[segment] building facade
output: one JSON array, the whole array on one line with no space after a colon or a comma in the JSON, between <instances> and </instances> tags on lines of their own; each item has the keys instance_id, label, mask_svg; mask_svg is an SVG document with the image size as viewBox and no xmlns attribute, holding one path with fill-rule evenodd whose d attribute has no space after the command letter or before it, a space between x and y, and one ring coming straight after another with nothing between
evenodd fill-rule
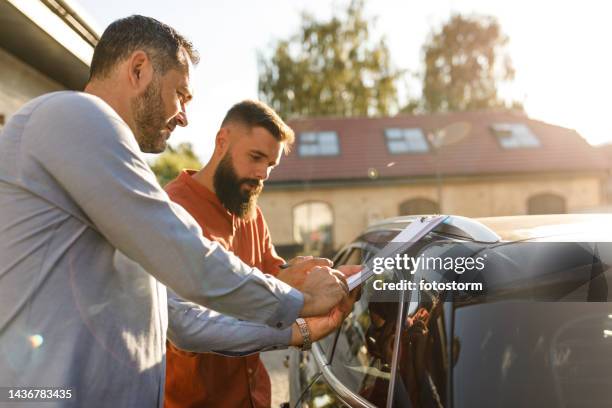
<instances>
[{"instance_id":1,"label":"building facade","mask_svg":"<svg viewBox=\"0 0 612 408\"><path fill-rule=\"evenodd\" d=\"M76 10L74 4L63 0L33 0L29 1L11 0L0 0L0 129L7 119L27 101L45 93L67 89L81 90L87 81L90 62L94 47L99 37L98 31L85 22L82 10Z\"/></svg>"},{"instance_id":2,"label":"building facade","mask_svg":"<svg viewBox=\"0 0 612 408\"><path fill-rule=\"evenodd\" d=\"M398 215L443 213L475 217L552 213L587 212L604 204L608 165L599 150L591 146L574 131L534 120L519 112L469 112L448 114L401 116L392 118L314 119L294 121L290 124L296 133L296 144L291 154L284 158L267 183L259 202L267 217L273 238L280 252L287 256L302 252L328 254L354 238L372 222Z\"/></svg>"}]
</instances>

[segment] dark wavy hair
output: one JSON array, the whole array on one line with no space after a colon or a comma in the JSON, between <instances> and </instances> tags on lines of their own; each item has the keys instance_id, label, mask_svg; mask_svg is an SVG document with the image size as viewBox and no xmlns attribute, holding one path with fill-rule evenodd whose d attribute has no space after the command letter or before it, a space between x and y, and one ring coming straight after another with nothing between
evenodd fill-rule
<instances>
[{"instance_id":1,"label":"dark wavy hair","mask_svg":"<svg viewBox=\"0 0 612 408\"><path fill-rule=\"evenodd\" d=\"M128 57L136 50L143 50L150 58L155 72L162 75L172 68L178 68L186 65L183 49L194 66L199 62L199 55L192 43L171 27L155 19L139 15L133 15L115 21L106 28L94 50L90 71L90 80L107 77L116 65Z\"/></svg>"}]
</instances>

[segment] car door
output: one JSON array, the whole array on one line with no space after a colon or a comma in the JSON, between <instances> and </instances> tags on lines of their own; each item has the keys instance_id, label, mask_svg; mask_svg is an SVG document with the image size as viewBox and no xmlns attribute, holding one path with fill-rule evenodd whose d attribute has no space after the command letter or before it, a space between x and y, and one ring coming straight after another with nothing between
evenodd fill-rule
<instances>
[{"instance_id":1,"label":"car door","mask_svg":"<svg viewBox=\"0 0 612 408\"><path fill-rule=\"evenodd\" d=\"M453 312L456 297L463 297L463 292L448 290L442 291L419 284L406 298L404 317L398 343L396 375L392 407L437 408L451 406L450 401L452 397L452 369L462 345L453 334L454 326ZM465 259L475 257L485 246L480 244L435 234L431 234L419 242L418 247L412 249L412 256L418 256L424 259ZM452 280L473 279L470 273L459 272L455 269L441 268L442 263L424 263L412 273L396 272L416 283L448 282Z\"/></svg>"},{"instance_id":2,"label":"car door","mask_svg":"<svg viewBox=\"0 0 612 408\"><path fill-rule=\"evenodd\" d=\"M304 407L345 405L355 407L411 406L402 403L410 403L403 384L397 387L392 379L401 380L398 368L398 351L400 344L402 329L405 324L404 313L409 311L408 294L402 292L396 301L382 301L373 288L374 280L395 281L402 279L412 279L411 275L400 275L392 268L379 275L375 275L365 282L362 288L361 298L356 302L352 311L335 335L329 336L313 346L313 351L303 358L303 372L309 371L318 373L303 390L296 404ZM377 252L378 248L363 242L354 244L337 255L335 265L364 263ZM411 250L415 254L432 240L426 239ZM443 348L434 354L441 355ZM424 301L424 296L418 298Z\"/></svg>"},{"instance_id":3,"label":"car door","mask_svg":"<svg viewBox=\"0 0 612 408\"><path fill-rule=\"evenodd\" d=\"M290 356L290 407L336 407L343 403L334 391L330 388L322 374L322 368L327 365L338 333L330 335L314 344L311 352L304 352L297 350L292 350ZM350 264L362 264L364 257L363 244L358 242L348 246L339 252L333 260L335 266Z\"/></svg>"},{"instance_id":4,"label":"car door","mask_svg":"<svg viewBox=\"0 0 612 408\"><path fill-rule=\"evenodd\" d=\"M377 301L372 283L378 279L395 280L393 269L380 274L373 276L363 284L361 296L335 336L326 338L321 348L326 353L314 354L321 364L322 376L328 386L343 403L355 407L386 407L391 387L396 334L398 330L398 314L401 303L392 301ZM357 248L353 248L351 253L338 263L354 264L360 258L358 263L365 263L376 250L364 244Z\"/></svg>"}]
</instances>

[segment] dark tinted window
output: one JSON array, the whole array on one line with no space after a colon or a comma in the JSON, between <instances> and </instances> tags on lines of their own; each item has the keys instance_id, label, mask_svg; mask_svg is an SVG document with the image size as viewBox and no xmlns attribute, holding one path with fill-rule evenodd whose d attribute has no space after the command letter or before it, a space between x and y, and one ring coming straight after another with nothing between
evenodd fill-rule
<instances>
[{"instance_id":1,"label":"dark tinted window","mask_svg":"<svg viewBox=\"0 0 612 408\"><path fill-rule=\"evenodd\" d=\"M449 356L447 350L447 319L444 306L445 294L434 290L415 290L410 294L409 302L406 306L406 314L400 336L398 358L397 379L394 392L394 406L428 407L439 407L446 406L447 380L449 361ZM452 253L459 251L465 256L469 248L459 247L447 241L429 242L422 252L424 256L439 257L458 255ZM422 280L429 282L436 281L440 282L445 280L444 274L433 269L427 271L417 270L414 275L406 274L404 278L418 282Z\"/></svg>"},{"instance_id":2,"label":"dark tinted window","mask_svg":"<svg viewBox=\"0 0 612 408\"><path fill-rule=\"evenodd\" d=\"M507 407L535 407L550 406L573 407L609 407L612 401L612 321L612 307L607 303L500 302L459 307L455 312L455 342L458 346L455 366L453 370L454 407L492 406Z\"/></svg>"},{"instance_id":3,"label":"dark tinted window","mask_svg":"<svg viewBox=\"0 0 612 408\"><path fill-rule=\"evenodd\" d=\"M434 290L423 290L419 288L410 292L399 343L397 377L394 390L394 406L429 407L439 407L448 406L448 378L451 361L450 347L456 347L456 343L450 342L450 325L452 316L447 315L452 305L452 293ZM422 240L419 247L411 249L411 256L421 256L425 258L453 259L473 257L483 247L470 243L460 243L438 237L430 237ZM455 270L438 269L435 263L427 269L422 267L417 269L413 275L405 272L403 278L415 282L448 282L460 278Z\"/></svg>"},{"instance_id":4,"label":"dark tinted window","mask_svg":"<svg viewBox=\"0 0 612 408\"><path fill-rule=\"evenodd\" d=\"M455 407L489 406L516 407L558 406L563 407L609 407L612 403L612 308L609 302L611 244L547 243L525 243L500 246L490 251L488 266L483 275L488 282L489 292L486 299L456 299L454 311L454 323L455 365L453 369L453 398Z\"/></svg>"}]
</instances>

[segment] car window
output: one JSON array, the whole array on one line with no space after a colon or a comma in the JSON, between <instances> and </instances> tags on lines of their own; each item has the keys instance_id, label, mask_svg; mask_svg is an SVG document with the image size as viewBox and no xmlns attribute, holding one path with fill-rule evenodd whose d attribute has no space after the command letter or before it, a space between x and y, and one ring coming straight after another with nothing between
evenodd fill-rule
<instances>
[{"instance_id":1,"label":"car window","mask_svg":"<svg viewBox=\"0 0 612 408\"><path fill-rule=\"evenodd\" d=\"M586 245L573 243L532 244L501 245L479 253L487 255L484 271L472 274L468 273L453 277L459 282L483 280L487 291L479 293L453 291L451 304L449 294L432 290L416 290L411 295L399 342L397 375L394 387L394 406L441 407L451 404L455 407L488 406L549 406L551 401L557 401L559 406L583 406L588 401L588 406L606 406L612 395L612 388L603 386L612 376L612 366L605 357L612 349L612 310L607 302L611 270L598 259L606 251L601 248L594 252ZM471 256L479 249L474 245L448 245L444 242L432 242L421 252L425 256ZM416 281L450 280L453 276L444 276L445 272L417 270L412 279Z\"/></svg>"},{"instance_id":2,"label":"car window","mask_svg":"<svg viewBox=\"0 0 612 408\"><path fill-rule=\"evenodd\" d=\"M345 265L357 265L361 264L364 260L364 253L362 249L363 248L356 247L352 248L348 255L343 261L341 264L340 264L336 266Z\"/></svg>"},{"instance_id":3,"label":"car window","mask_svg":"<svg viewBox=\"0 0 612 408\"><path fill-rule=\"evenodd\" d=\"M310 408L333 407L341 406L341 403L335 394L326 383L321 374L321 370L315 362L314 357L311 353L299 351L295 350L290 361L290 370L291 376L297 376L297 378L290 377L290 407Z\"/></svg>"},{"instance_id":4,"label":"car window","mask_svg":"<svg viewBox=\"0 0 612 408\"><path fill-rule=\"evenodd\" d=\"M375 275L364 284L360 298L355 304L351 313L345 320L337 335L337 340L331 361L331 370L334 376L346 387L357 395L369 401L377 406L385 406L389 387L394 341L399 303L395 302L379 302L371 301L374 290L372 286L375 279L393 280L393 271L388 271L380 275Z\"/></svg>"},{"instance_id":5,"label":"car window","mask_svg":"<svg viewBox=\"0 0 612 408\"><path fill-rule=\"evenodd\" d=\"M601 259L609 259L609 246L600 243L595 250L589 245L578 243L526 243L500 246L490 252L484 276L491 282L486 299L468 298L456 300L453 309L454 321L453 407L500 406L506 407L525 406L602 407L609 406L612 399L612 362L609 358L612 348L612 309L609 302L609 284L612 280L612 270Z\"/></svg>"},{"instance_id":6,"label":"car window","mask_svg":"<svg viewBox=\"0 0 612 408\"><path fill-rule=\"evenodd\" d=\"M322 408L342 407L344 406L341 401L325 381L323 376L319 374L310 386L301 396L300 400L291 407L312 408Z\"/></svg>"},{"instance_id":7,"label":"car window","mask_svg":"<svg viewBox=\"0 0 612 408\"><path fill-rule=\"evenodd\" d=\"M345 265L356 265L364 263L368 253L360 247L350 247L345 250L335 258L334 267ZM337 342L338 332L334 334L329 335L318 342L325 356L329 359L335 343Z\"/></svg>"},{"instance_id":8,"label":"car window","mask_svg":"<svg viewBox=\"0 0 612 408\"><path fill-rule=\"evenodd\" d=\"M442 407L446 398L446 379L448 367L448 354L446 348L446 334L443 301L440 295L434 291L421 291L419 295L418 302L412 313L407 316L401 332L399 345L397 377L394 393L395 405L418 407Z\"/></svg>"},{"instance_id":9,"label":"car window","mask_svg":"<svg viewBox=\"0 0 612 408\"><path fill-rule=\"evenodd\" d=\"M449 294L433 289L424 289L420 286L410 294L399 343L397 374L394 386L394 406L429 407L436 408L446 406L447 396L447 381L449 369L448 331L449 318L444 314L448 309L445 305L445 301L450 300ZM413 254L432 259L464 258L472 256L481 248L477 245L460 243L444 239L433 239L429 236ZM442 270L435 267L427 269L420 267L412 274L403 272L404 278L416 282L443 282L457 279L456 270Z\"/></svg>"},{"instance_id":10,"label":"car window","mask_svg":"<svg viewBox=\"0 0 612 408\"><path fill-rule=\"evenodd\" d=\"M344 265L345 263L344 261L349 255L353 249L354 248L345 248L345 249L341 251L332 259L334 263L334 266Z\"/></svg>"}]
</instances>

